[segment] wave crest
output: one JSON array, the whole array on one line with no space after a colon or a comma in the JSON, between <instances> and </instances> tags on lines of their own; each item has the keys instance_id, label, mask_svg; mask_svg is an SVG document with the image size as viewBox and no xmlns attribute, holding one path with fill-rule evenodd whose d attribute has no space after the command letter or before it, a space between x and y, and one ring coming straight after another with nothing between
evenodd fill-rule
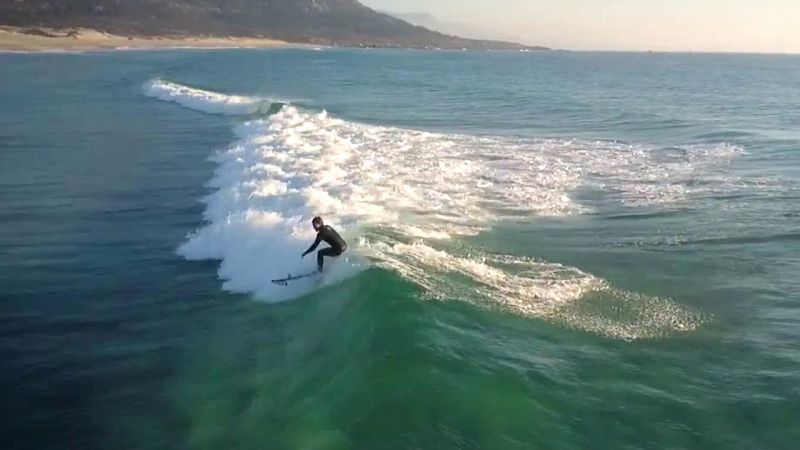
<instances>
[{"instance_id":1,"label":"wave crest","mask_svg":"<svg viewBox=\"0 0 800 450\"><path fill-rule=\"evenodd\" d=\"M143 89L145 95L165 101L172 102L193 110L211 114L234 115L249 115L259 112L267 112L272 109L274 103L280 104L285 102L277 101L259 97L228 95L195 88L159 79L154 79L144 84Z\"/></svg>"}]
</instances>

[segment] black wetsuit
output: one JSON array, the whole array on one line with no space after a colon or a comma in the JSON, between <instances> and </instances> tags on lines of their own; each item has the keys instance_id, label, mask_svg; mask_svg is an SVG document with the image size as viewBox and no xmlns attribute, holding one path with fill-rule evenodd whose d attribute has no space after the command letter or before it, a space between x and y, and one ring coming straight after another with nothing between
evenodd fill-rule
<instances>
[{"instance_id":1,"label":"black wetsuit","mask_svg":"<svg viewBox=\"0 0 800 450\"><path fill-rule=\"evenodd\" d=\"M318 231L316 239L311 246L303 255L313 252L322 241L326 242L331 247L320 250L317 254L317 263L319 271L322 271L323 265L323 257L326 256L333 257L338 256L345 252L347 248L347 245L343 238L331 227L327 225L325 225Z\"/></svg>"}]
</instances>

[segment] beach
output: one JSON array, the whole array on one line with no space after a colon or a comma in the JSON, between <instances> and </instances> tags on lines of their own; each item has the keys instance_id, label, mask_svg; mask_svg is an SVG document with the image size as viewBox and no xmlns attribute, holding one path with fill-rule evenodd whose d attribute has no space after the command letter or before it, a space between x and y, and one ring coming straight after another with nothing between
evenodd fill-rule
<instances>
[{"instance_id":1,"label":"beach","mask_svg":"<svg viewBox=\"0 0 800 450\"><path fill-rule=\"evenodd\" d=\"M186 48L282 48L290 47L297 48L308 47L304 44L296 44L278 40L262 38L240 37L186 36L119 36L95 30L82 28L68 29L0 27L0 51L23 52L66 52L108 50Z\"/></svg>"}]
</instances>

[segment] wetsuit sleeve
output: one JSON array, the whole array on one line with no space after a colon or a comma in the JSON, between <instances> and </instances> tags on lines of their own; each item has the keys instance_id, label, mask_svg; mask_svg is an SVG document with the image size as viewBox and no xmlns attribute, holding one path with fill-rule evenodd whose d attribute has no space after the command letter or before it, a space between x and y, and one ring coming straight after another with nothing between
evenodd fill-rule
<instances>
[{"instance_id":1,"label":"wetsuit sleeve","mask_svg":"<svg viewBox=\"0 0 800 450\"><path fill-rule=\"evenodd\" d=\"M314 242L303 254L303 256L310 253L314 251L320 243L321 241L321 237L319 233L318 233L316 238Z\"/></svg>"}]
</instances>

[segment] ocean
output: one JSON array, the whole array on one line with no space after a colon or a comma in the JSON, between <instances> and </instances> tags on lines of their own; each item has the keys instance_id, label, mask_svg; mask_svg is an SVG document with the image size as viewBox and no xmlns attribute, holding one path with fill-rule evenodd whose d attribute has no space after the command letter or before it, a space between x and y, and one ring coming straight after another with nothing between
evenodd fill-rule
<instances>
[{"instance_id":1,"label":"ocean","mask_svg":"<svg viewBox=\"0 0 800 450\"><path fill-rule=\"evenodd\" d=\"M177 50L50 54L0 54L0 440L4 449L794 449L800 440L800 105L800 57L775 55L280 49L274 50ZM309 220L319 214L350 244L346 255L327 262L323 275L280 286L270 280L315 269L314 257L299 258L315 237Z\"/></svg>"}]
</instances>

